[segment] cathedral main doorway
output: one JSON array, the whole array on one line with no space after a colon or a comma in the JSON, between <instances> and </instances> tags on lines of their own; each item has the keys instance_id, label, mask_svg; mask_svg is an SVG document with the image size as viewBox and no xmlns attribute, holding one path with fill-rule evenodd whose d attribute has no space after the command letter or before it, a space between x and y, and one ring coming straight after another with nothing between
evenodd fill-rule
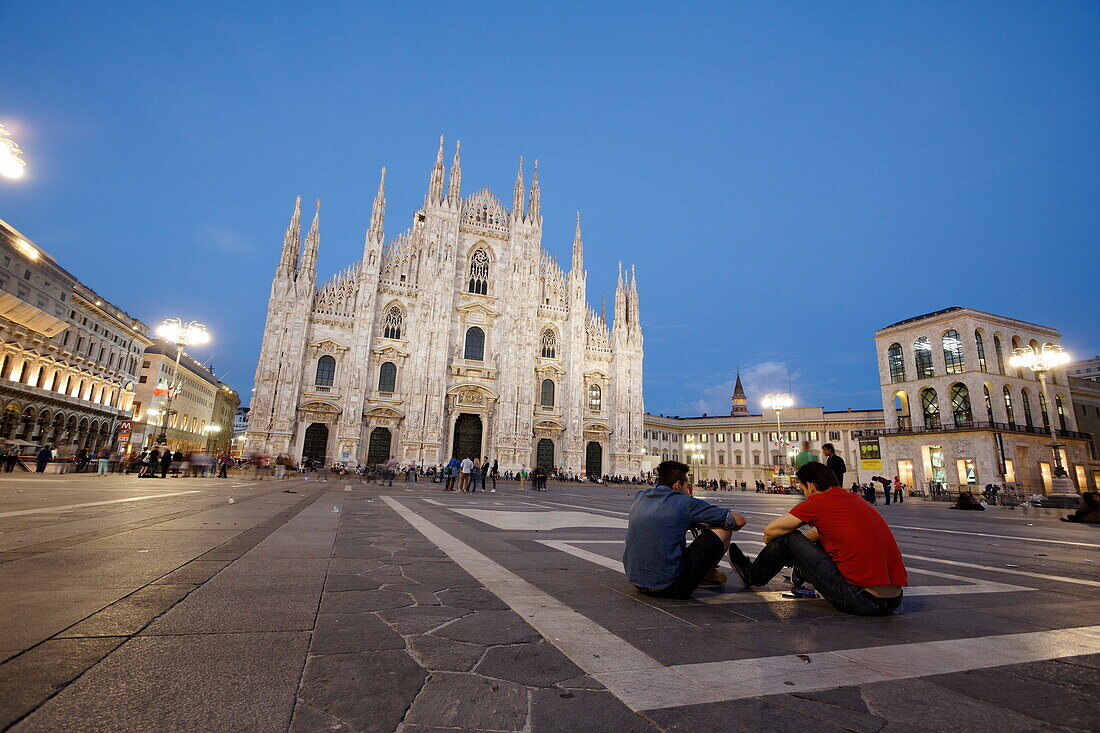
<instances>
[{"instance_id":1,"label":"cathedral main doorway","mask_svg":"<svg viewBox=\"0 0 1100 733\"><path fill-rule=\"evenodd\" d=\"M543 438L538 441L536 452L536 466L542 466L548 470L552 470L555 464L554 459L555 448L552 440L548 438Z\"/></svg>"},{"instance_id":2,"label":"cathedral main doorway","mask_svg":"<svg viewBox=\"0 0 1100 733\"><path fill-rule=\"evenodd\" d=\"M481 457L482 433L482 422L479 415L462 412L456 420L452 443L452 457L463 459L471 456L476 460Z\"/></svg>"},{"instance_id":3,"label":"cathedral main doorway","mask_svg":"<svg viewBox=\"0 0 1100 733\"><path fill-rule=\"evenodd\" d=\"M590 441L586 447L586 474L589 478L593 478L597 479L602 478L603 473L602 468L602 448L601 444L595 441Z\"/></svg>"},{"instance_id":4,"label":"cathedral main doorway","mask_svg":"<svg viewBox=\"0 0 1100 733\"><path fill-rule=\"evenodd\" d=\"M326 466L327 448L329 433L328 426L323 423L310 423L305 432L302 453L303 458L307 457L312 459L315 463L319 463L322 467Z\"/></svg>"},{"instance_id":5,"label":"cathedral main doorway","mask_svg":"<svg viewBox=\"0 0 1100 733\"><path fill-rule=\"evenodd\" d=\"M391 432L388 428L378 427L371 431L368 447L367 464L377 464L386 462L390 457L392 436Z\"/></svg>"}]
</instances>

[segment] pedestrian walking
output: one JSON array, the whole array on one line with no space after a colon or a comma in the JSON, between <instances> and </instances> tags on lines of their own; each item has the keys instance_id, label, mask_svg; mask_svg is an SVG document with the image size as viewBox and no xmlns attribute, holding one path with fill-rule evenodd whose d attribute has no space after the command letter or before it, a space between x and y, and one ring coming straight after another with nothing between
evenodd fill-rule
<instances>
[{"instance_id":1,"label":"pedestrian walking","mask_svg":"<svg viewBox=\"0 0 1100 733\"><path fill-rule=\"evenodd\" d=\"M53 452L50 445L45 445L38 453L36 457L36 473L44 473L47 464L52 460Z\"/></svg>"}]
</instances>

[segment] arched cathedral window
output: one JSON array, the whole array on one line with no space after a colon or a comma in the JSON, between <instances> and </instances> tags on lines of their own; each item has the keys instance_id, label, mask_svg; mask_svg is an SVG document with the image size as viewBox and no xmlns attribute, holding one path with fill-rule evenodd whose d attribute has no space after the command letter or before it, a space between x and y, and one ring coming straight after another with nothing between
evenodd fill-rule
<instances>
[{"instance_id":1,"label":"arched cathedral window","mask_svg":"<svg viewBox=\"0 0 1100 733\"><path fill-rule=\"evenodd\" d=\"M541 348L540 353L542 357L549 358L556 358L557 346L557 339L554 330L548 327L543 332L541 338Z\"/></svg>"},{"instance_id":2,"label":"arched cathedral window","mask_svg":"<svg viewBox=\"0 0 1100 733\"><path fill-rule=\"evenodd\" d=\"M324 386L329 387L333 386L336 367L336 362L333 356L325 355L318 360L317 365L315 383L318 386Z\"/></svg>"},{"instance_id":3,"label":"arched cathedral window","mask_svg":"<svg viewBox=\"0 0 1100 733\"><path fill-rule=\"evenodd\" d=\"M383 338L400 339L402 335L403 323L403 313L401 309L398 305L391 305L385 312L383 320Z\"/></svg>"},{"instance_id":4,"label":"arched cathedral window","mask_svg":"<svg viewBox=\"0 0 1100 733\"><path fill-rule=\"evenodd\" d=\"M555 402L555 383L550 379L544 379L541 384L540 405L544 407L553 407Z\"/></svg>"},{"instance_id":5,"label":"arched cathedral window","mask_svg":"<svg viewBox=\"0 0 1100 733\"><path fill-rule=\"evenodd\" d=\"M588 405L590 410L599 411L602 409L602 392L601 387L597 384L594 383L589 386L588 393Z\"/></svg>"},{"instance_id":6,"label":"arched cathedral window","mask_svg":"<svg viewBox=\"0 0 1100 733\"><path fill-rule=\"evenodd\" d=\"M468 329L465 336L464 355L464 359L475 361L484 361L485 332L480 328L475 326Z\"/></svg>"},{"instance_id":7,"label":"arched cathedral window","mask_svg":"<svg viewBox=\"0 0 1100 733\"><path fill-rule=\"evenodd\" d=\"M471 258L469 286L468 292L478 294L487 294L489 273L489 259L488 255L484 249L476 249Z\"/></svg>"},{"instance_id":8,"label":"arched cathedral window","mask_svg":"<svg viewBox=\"0 0 1100 733\"><path fill-rule=\"evenodd\" d=\"M396 391L396 384L397 368L393 362L385 362L379 367L378 386L378 391L384 393L392 393Z\"/></svg>"}]
</instances>

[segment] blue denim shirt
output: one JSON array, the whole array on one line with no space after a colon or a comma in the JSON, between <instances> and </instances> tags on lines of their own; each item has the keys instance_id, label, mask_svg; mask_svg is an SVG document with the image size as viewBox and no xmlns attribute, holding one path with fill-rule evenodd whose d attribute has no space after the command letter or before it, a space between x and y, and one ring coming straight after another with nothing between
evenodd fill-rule
<instances>
[{"instance_id":1,"label":"blue denim shirt","mask_svg":"<svg viewBox=\"0 0 1100 733\"><path fill-rule=\"evenodd\" d=\"M639 491L635 496L630 511L623 561L628 582L639 587L654 589L664 589L677 579L683 567L682 554L686 547L685 533L692 527L702 524L728 528L732 526L729 519L729 510L676 491L667 486L660 485Z\"/></svg>"}]
</instances>

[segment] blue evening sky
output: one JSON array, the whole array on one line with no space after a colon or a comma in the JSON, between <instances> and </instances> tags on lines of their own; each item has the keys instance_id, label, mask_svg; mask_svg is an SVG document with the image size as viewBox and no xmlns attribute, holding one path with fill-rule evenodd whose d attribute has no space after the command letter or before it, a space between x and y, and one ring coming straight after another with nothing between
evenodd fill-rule
<instances>
[{"instance_id":1,"label":"blue evening sky","mask_svg":"<svg viewBox=\"0 0 1100 733\"><path fill-rule=\"evenodd\" d=\"M577 3L48 2L0 4L5 33L0 116L27 153L29 175L19 184L0 183L0 214L108 299L151 324L174 314L207 322L215 341L202 352L248 400L273 269L295 195L323 199L319 272L324 277L358 259L380 166L388 166L388 235L403 231L424 194L439 134L462 139L465 192L487 185L508 203L519 155L541 161L545 247L567 266L575 211L582 211L591 302L613 302L617 260L637 266L646 341L646 408L669 415L728 411L733 378L740 368L756 410L764 390L792 385L798 403L834 409L880 407L871 334L895 320L953 305L969 306L1054 326L1079 357L1100 354L1096 252L1100 228L1100 2Z\"/></svg>"}]
</instances>

